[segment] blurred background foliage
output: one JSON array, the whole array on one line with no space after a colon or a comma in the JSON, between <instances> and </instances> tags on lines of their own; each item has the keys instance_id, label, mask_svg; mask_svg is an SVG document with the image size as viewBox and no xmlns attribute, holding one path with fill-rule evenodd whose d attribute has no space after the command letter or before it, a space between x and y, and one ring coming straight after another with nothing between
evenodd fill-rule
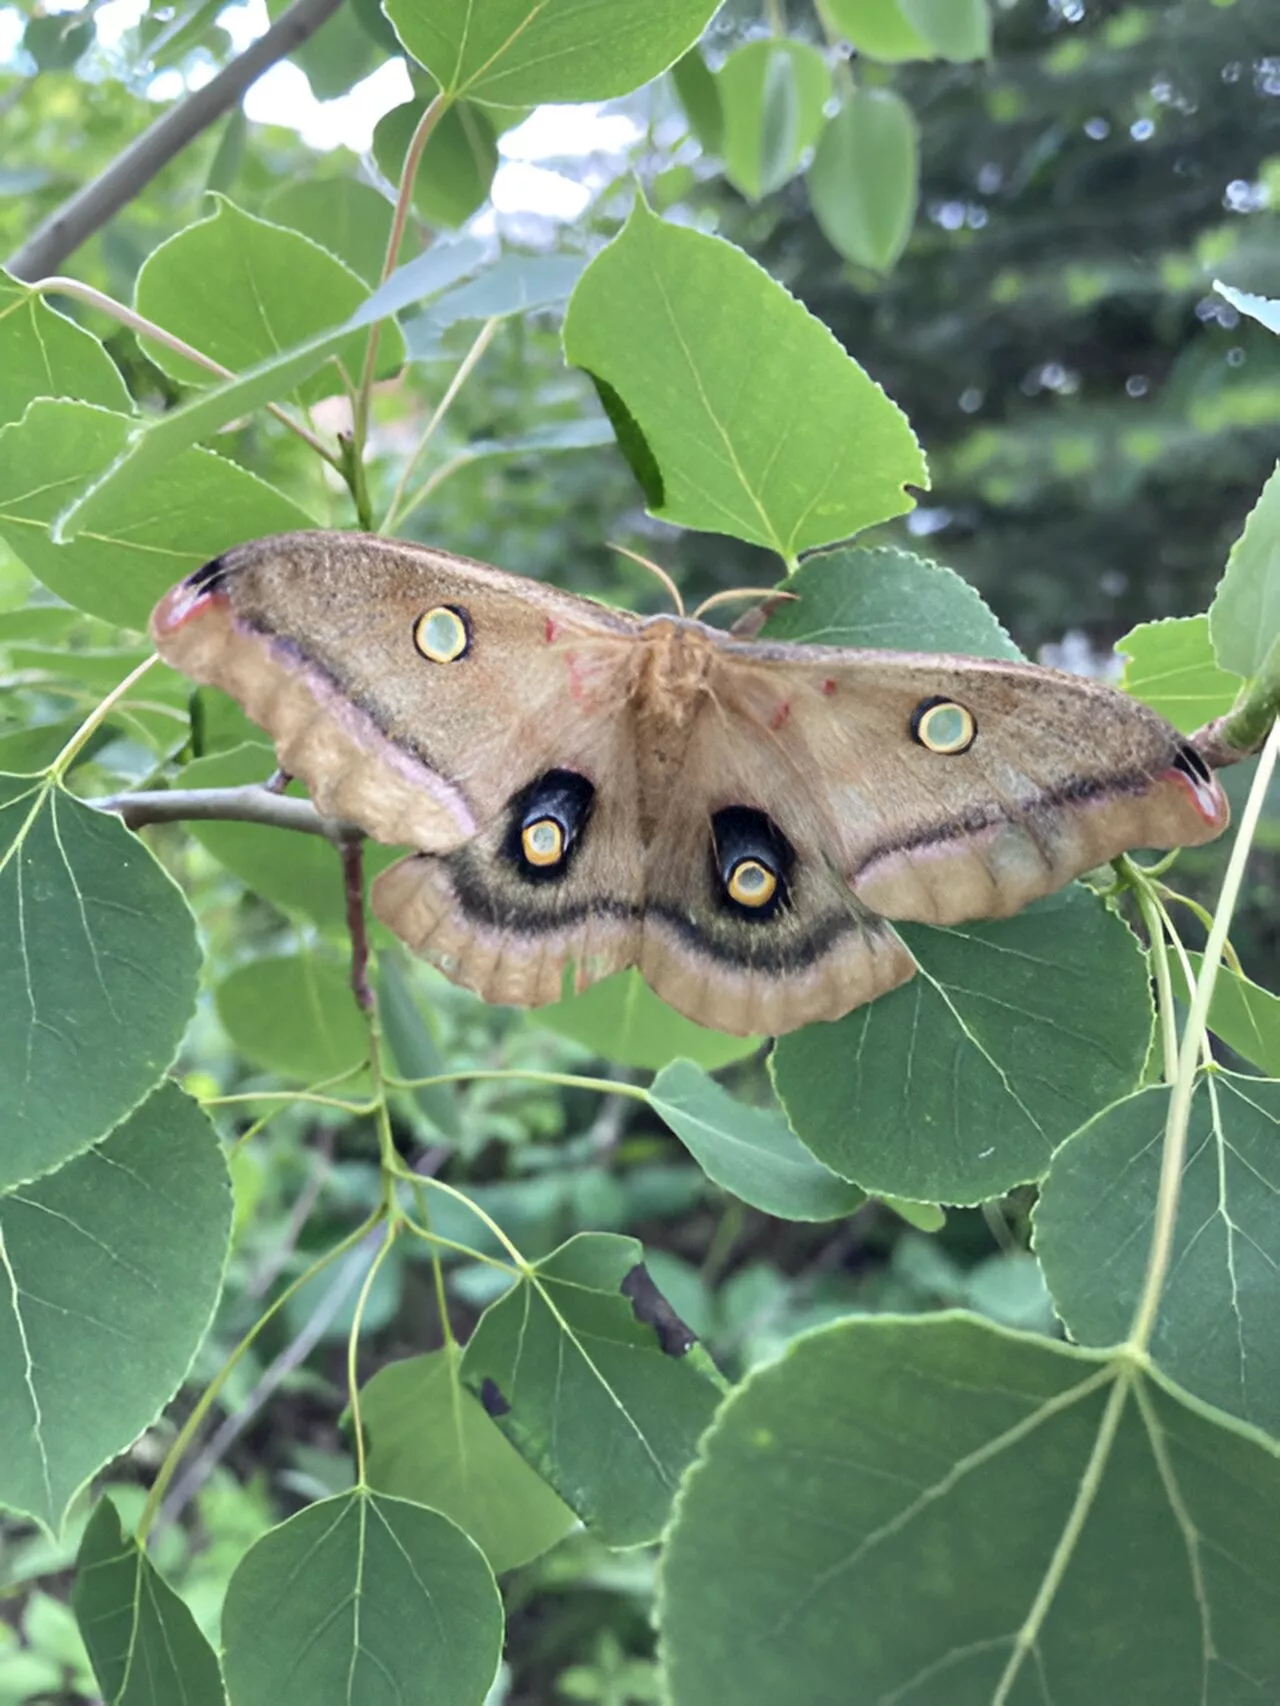
<instances>
[{"instance_id":1,"label":"blurred background foliage","mask_svg":"<svg viewBox=\"0 0 1280 1706\"><path fill-rule=\"evenodd\" d=\"M1274 461L1280 382L1266 333L1212 294L1213 278L1274 295L1280 266L1280 44L1274 0L1000 0L988 60L891 63L848 53L838 20L852 4L729 0L704 40L702 60L597 113L595 127L543 125L536 196L513 128L464 110L427 159L410 246L425 246L442 223L564 262L564 279L619 228L638 177L656 208L737 242L811 307L907 412L930 457L934 487L903 522L877 531L965 572L1031 655L1075 632L1103 652L1134 622L1203 609L1230 546ZM852 1311L968 1305L1013 1324L1052 1332L1052 1315L1026 1241L1026 1199L953 1214L933 1237L875 1203L836 1227L783 1224L724 1196L636 1104L547 1087L489 1084L400 1105L400 1139L469 1190L534 1258L579 1228L628 1230L644 1239L655 1279L731 1375L774 1352L800 1328ZM772 582L778 566L751 547L654 523L603 424L589 381L563 366L556 308L501 321L407 489L431 488L404 528L409 535L645 609L662 598L652 578L606 548L613 539L660 558L692 601L723 586ZM13 253L70 193L108 164L173 100L208 78L266 18L210 0L141 7L111 0L68 11L0 5L0 253ZM348 1481L340 1346L361 1269L358 1258L295 1301L239 1366L225 1394L227 1423L174 1492L157 1562L212 1629L227 1572L248 1541L289 1509ZM325 241L368 281L377 278L410 113L382 119L368 151L314 148L261 108L302 98L279 80L182 151L66 268L123 301L154 246L209 211L208 190ZM918 129L919 208L895 264L882 273L838 250L813 212L802 123L768 160L740 161L714 76L730 56L773 32L814 50L794 86L821 106L829 88L899 95ZM205 1381L272 1296L370 1209L379 1190L372 1131L295 1108L236 1153L238 1235L224 1305L194 1377ZM500 1697L522 1706L559 1698L617 1703L654 1700L648 1553L610 1555L579 1536L506 1579L512 1638ZM209 942L211 994L183 1057L190 1089L263 1090L288 1082L289 1049L227 995L237 969L277 954L316 968L310 999L342 1001L342 939L321 920L249 893L201 843L172 830L152 841L192 894ZM56 1544L12 1522L0 1525L0 1704L93 1697L73 1623L58 1599L79 1533ZM476 1000L407 964L393 971L407 1070L501 1064L628 1073L593 1043ZM64 658L34 650L30 575L0 548L6 734L39 702L47 716L84 711L88 659L139 643L83 616L57 630ZM406 328L412 360L377 396L373 508L380 515L481 321L424 318ZM370 74L384 80L397 43L372 0L349 0L293 60L319 99L338 102ZM333 526L354 522L345 488L262 412L216 441ZM440 1343L428 1268L409 1250L381 1273L362 1352L364 1372ZM169 408L183 393L113 321L75 310L107 343L142 408ZM149 777L155 752L121 734L95 748L76 785L99 792ZM173 1430L166 1422L111 1473L127 1522ZM1241 943L1257 977L1274 944L1271 879L1262 873ZM454 1264L449 1299L461 1334L492 1295L486 1269ZM761 1064L737 1067L736 1093L766 1095ZM430 89L402 81L395 99L415 112Z\"/></svg>"}]
</instances>

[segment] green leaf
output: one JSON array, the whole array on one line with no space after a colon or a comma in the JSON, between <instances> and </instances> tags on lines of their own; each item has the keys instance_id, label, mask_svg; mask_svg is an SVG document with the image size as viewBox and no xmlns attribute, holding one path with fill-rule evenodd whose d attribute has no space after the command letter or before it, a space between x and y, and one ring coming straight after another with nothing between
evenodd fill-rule
<instances>
[{"instance_id":1,"label":"green leaf","mask_svg":"<svg viewBox=\"0 0 1280 1706\"><path fill-rule=\"evenodd\" d=\"M834 28L860 53L887 63L933 58L932 45L907 18L899 0L823 0L823 12Z\"/></svg>"},{"instance_id":2,"label":"green leaf","mask_svg":"<svg viewBox=\"0 0 1280 1706\"><path fill-rule=\"evenodd\" d=\"M362 330L441 290L470 272L484 256L485 246L476 238L463 238L451 243L438 243L397 270L346 321L273 356L233 380L213 385L199 397L149 423L136 425L107 469L75 497L78 482L68 482L59 492L63 507L56 524L59 544L84 531L101 530L104 516L135 510L139 502L132 488L172 466L178 453L238 418L285 394L314 371L319 362L343 347L351 332Z\"/></svg>"},{"instance_id":3,"label":"green leaf","mask_svg":"<svg viewBox=\"0 0 1280 1706\"><path fill-rule=\"evenodd\" d=\"M622 1065L656 1070L685 1055L705 1069L715 1069L756 1051L764 1039L730 1036L701 1026L674 1011L658 998L635 970L628 970L602 981L555 1004L538 1009L530 1021L576 1041L603 1058Z\"/></svg>"},{"instance_id":4,"label":"green leaf","mask_svg":"<svg viewBox=\"0 0 1280 1706\"><path fill-rule=\"evenodd\" d=\"M1209 618L1205 614L1140 624L1116 642L1116 651L1126 659L1122 685L1125 691L1162 714L1183 733L1192 733L1205 723L1231 710L1242 685L1241 679L1218 666L1210 639Z\"/></svg>"},{"instance_id":5,"label":"green leaf","mask_svg":"<svg viewBox=\"0 0 1280 1706\"><path fill-rule=\"evenodd\" d=\"M497 139L493 124L484 109L471 102L460 102L446 110L437 121L423 151L414 181L413 204L429 224L452 228L462 225L487 199L498 162ZM425 101L415 100L391 109L376 123L372 149L380 171L391 183L399 183L408 146L426 107Z\"/></svg>"},{"instance_id":6,"label":"green leaf","mask_svg":"<svg viewBox=\"0 0 1280 1706\"><path fill-rule=\"evenodd\" d=\"M930 45L939 58L959 63L988 58L991 52L991 20L987 0L897 0L905 19Z\"/></svg>"},{"instance_id":7,"label":"green leaf","mask_svg":"<svg viewBox=\"0 0 1280 1706\"><path fill-rule=\"evenodd\" d=\"M165 1083L100 1144L44 1177L0 1197L0 1502L56 1530L70 1498L91 1474L130 1444L159 1413L187 1372L217 1303L231 1226L231 1193L224 1157L208 1119L171 1083ZM92 1055L93 1071L105 1064L106 1050Z\"/></svg>"},{"instance_id":8,"label":"green leaf","mask_svg":"<svg viewBox=\"0 0 1280 1706\"><path fill-rule=\"evenodd\" d=\"M661 1639L670 1706L900 1702L923 1706L991 1706L991 1702L1140 1703L1163 1706L1223 1706L1271 1699L1280 1689L1275 1583L1280 1575L1280 1456L1274 1443L1117 1361L952 1314L935 1319L851 1318L801 1337L778 1362L752 1373L721 1410L684 1487L667 1543L660 1584Z\"/></svg>"},{"instance_id":9,"label":"green leaf","mask_svg":"<svg viewBox=\"0 0 1280 1706\"><path fill-rule=\"evenodd\" d=\"M451 1518L482 1550L495 1574L519 1566L541 1555L578 1524L573 1512L527 1464L460 1380L460 1351L452 1344L440 1350L391 1363L377 1372L361 1394L361 1415L370 1443L367 1475L373 1490L427 1505Z\"/></svg>"},{"instance_id":10,"label":"green leaf","mask_svg":"<svg viewBox=\"0 0 1280 1706\"><path fill-rule=\"evenodd\" d=\"M1209 628L1219 666L1248 679L1257 674L1280 635L1280 464L1273 471L1232 550L1208 614Z\"/></svg>"},{"instance_id":11,"label":"green leaf","mask_svg":"<svg viewBox=\"0 0 1280 1706\"><path fill-rule=\"evenodd\" d=\"M1217 1071L1194 1092L1173 1252L1151 1350L1157 1365L1191 1392L1275 1435L1280 1429L1280 1345L1275 1332L1276 1273L1280 1265L1280 1083ZM1112 1344L1124 1338L1138 1304L1150 1248L1170 1091L1163 1084L1141 1091L1106 1110L1055 1155L1035 1212L1035 1245L1058 1312L1074 1338L1086 1344Z\"/></svg>"},{"instance_id":12,"label":"green leaf","mask_svg":"<svg viewBox=\"0 0 1280 1706\"><path fill-rule=\"evenodd\" d=\"M375 284L381 273L393 216L393 204L374 187L350 177L335 179L304 178L284 185L269 197L264 208L273 223L302 233L335 255L367 284Z\"/></svg>"},{"instance_id":13,"label":"green leaf","mask_svg":"<svg viewBox=\"0 0 1280 1706\"><path fill-rule=\"evenodd\" d=\"M716 77L724 127L723 149L728 179L749 199L756 200L780 187L793 175L804 152L814 145L824 125L824 107L832 92L831 73L820 50L802 41L772 38L746 42L729 54Z\"/></svg>"},{"instance_id":14,"label":"green leaf","mask_svg":"<svg viewBox=\"0 0 1280 1706\"><path fill-rule=\"evenodd\" d=\"M470 0L388 0L384 7L405 49L452 95L465 95L495 106L532 106L540 103L599 101L626 94L655 77L695 43L716 9L716 0L647 0L643 6L600 6L597 0L487 0L481 9Z\"/></svg>"},{"instance_id":15,"label":"green leaf","mask_svg":"<svg viewBox=\"0 0 1280 1706\"><path fill-rule=\"evenodd\" d=\"M692 133L705 153L715 155L721 153L724 137L724 119L720 99L720 89L715 75L710 70L699 49L695 45L671 67L671 76Z\"/></svg>"},{"instance_id":16,"label":"green leaf","mask_svg":"<svg viewBox=\"0 0 1280 1706\"><path fill-rule=\"evenodd\" d=\"M316 100L329 101L342 96L373 69L375 62L381 62L387 51L395 51L394 38L390 47L379 50L375 39L363 25L354 4L340 6L318 29L291 51L290 56L304 71ZM273 23L287 8L289 0L269 0L267 11Z\"/></svg>"},{"instance_id":17,"label":"green leaf","mask_svg":"<svg viewBox=\"0 0 1280 1706\"><path fill-rule=\"evenodd\" d=\"M1219 967L1208 1018L1209 1029L1238 1055L1259 1067L1270 1076L1280 1077L1280 998L1224 964ZM1190 997L1177 955L1170 954L1170 969L1175 993L1189 1006ZM1203 959L1200 953L1189 953L1194 976L1198 977Z\"/></svg>"},{"instance_id":18,"label":"green leaf","mask_svg":"<svg viewBox=\"0 0 1280 1706\"><path fill-rule=\"evenodd\" d=\"M213 214L186 227L151 251L139 273L134 294L137 311L232 371L241 374L349 319L369 296L362 279L326 249L300 233L258 218L218 195ZM353 382L360 374L367 335L357 331L317 360L315 377L293 376L302 400L308 404L344 388L339 363ZM205 387L218 383L215 375L145 336L141 341L147 354L166 372L184 384ZM379 374L384 377L397 371L404 358L403 340L394 324L385 328L379 347Z\"/></svg>"},{"instance_id":19,"label":"green leaf","mask_svg":"<svg viewBox=\"0 0 1280 1706\"><path fill-rule=\"evenodd\" d=\"M796 596L770 613L763 636L798 643L892 650L951 652L976 657L1017 660L1023 656L979 594L951 569L896 548L846 547L810 556L782 587Z\"/></svg>"},{"instance_id":20,"label":"green leaf","mask_svg":"<svg viewBox=\"0 0 1280 1706\"><path fill-rule=\"evenodd\" d=\"M58 788L0 776L0 1082L6 1086L5 1116L0 1136L0 1189L45 1172L100 1138L142 1100L171 1063L195 1006L201 956L190 911L175 884L140 841L111 814L95 811Z\"/></svg>"},{"instance_id":21,"label":"green leaf","mask_svg":"<svg viewBox=\"0 0 1280 1706\"><path fill-rule=\"evenodd\" d=\"M102 1498L90 1519L77 1554L72 1603L104 1699L114 1706L223 1706L225 1696L217 1658L185 1603L163 1579L135 1539L126 1533L111 1499Z\"/></svg>"},{"instance_id":22,"label":"green leaf","mask_svg":"<svg viewBox=\"0 0 1280 1706\"><path fill-rule=\"evenodd\" d=\"M1056 1146L1103 1107L1135 1087L1147 1054L1152 1020L1145 956L1125 924L1089 892L1074 884L1010 919L940 929L906 925L899 931L921 968L911 981L833 1024L815 1025L780 1039L770 1063L777 1092L796 1134L823 1164L874 1193L942 1203L975 1203L1042 1175Z\"/></svg>"},{"instance_id":23,"label":"green leaf","mask_svg":"<svg viewBox=\"0 0 1280 1706\"><path fill-rule=\"evenodd\" d=\"M790 562L802 550L839 539L912 508L905 484L927 485L924 458L904 415L808 311L741 251L716 238L662 222L639 200L621 234L591 262L573 294L564 330L566 356L609 392L620 398L660 469L664 491L654 513L686 526L726 533L773 549Z\"/></svg>"},{"instance_id":24,"label":"green leaf","mask_svg":"<svg viewBox=\"0 0 1280 1706\"><path fill-rule=\"evenodd\" d=\"M648 1278L637 1240L610 1234L580 1234L528 1270L527 1277L486 1311L465 1350L462 1377L517 1449L607 1546L632 1546L656 1539L666 1520L676 1487L720 1395L709 1360Z\"/></svg>"},{"instance_id":25,"label":"green leaf","mask_svg":"<svg viewBox=\"0 0 1280 1706\"><path fill-rule=\"evenodd\" d=\"M344 969L309 952L255 959L236 968L216 987L215 998L219 1018L236 1048L250 1060L271 1071L307 1083L316 1083L357 1065L368 1053L368 1035Z\"/></svg>"},{"instance_id":26,"label":"green leaf","mask_svg":"<svg viewBox=\"0 0 1280 1706\"><path fill-rule=\"evenodd\" d=\"M864 1193L818 1164L777 1111L749 1106L738 1101L690 1061L677 1060L659 1072L649 1089L649 1104L685 1144L708 1178L745 1202L769 1214L793 1221L825 1221L848 1216L865 1201Z\"/></svg>"},{"instance_id":27,"label":"green leaf","mask_svg":"<svg viewBox=\"0 0 1280 1706\"><path fill-rule=\"evenodd\" d=\"M188 823L183 827L246 886L291 917L309 919L330 934L346 936L345 897L341 861L335 847L325 838L257 824L213 820ZM266 744L249 743L190 762L181 772L177 783L184 788L230 787L266 782L277 768L275 750ZM395 851L366 842L364 852L366 884L398 856ZM305 789L296 781L286 790L292 797L305 797Z\"/></svg>"},{"instance_id":28,"label":"green leaf","mask_svg":"<svg viewBox=\"0 0 1280 1706\"><path fill-rule=\"evenodd\" d=\"M233 545L271 533L315 526L315 521L293 501L245 469L203 449L187 448L158 463L125 497L104 490L89 528L71 544L54 545L47 529L72 495L103 472L124 449L135 424L130 418L78 402L41 400L32 404L21 421L0 429L0 537L47 587L78 608L122 626L144 629L155 601L175 582Z\"/></svg>"},{"instance_id":29,"label":"green leaf","mask_svg":"<svg viewBox=\"0 0 1280 1706\"><path fill-rule=\"evenodd\" d=\"M526 255L510 251L479 275L437 299L424 317L438 329L464 320L493 318L564 306L586 265L579 255Z\"/></svg>"},{"instance_id":30,"label":"green leaf","mask_svg":"<svg viewBox=\"0 0 1280 1706\"><path fill-rule=\"evenodd\" d=\"M893 90L854 88L824 131L807 178L813 212L830 244L847 259L877 271L888 272L906 247L915 219L919 186L918 129L912 109Z\"/></svg>"},{"instance_id":31,"label":"green leaf","mask_svg":"<svg viewBox=\"0 0 1280 1706\"><path fill-rule=\"evenodd\" d=\"M70 396L108 408L127 410L132 406L129 394L117 367L99 341L73 321L50 308L40 296L0 271L0 426L19 419L36 396Z\"/></svg>"},{"instance_id":32,"label":"green leaf","mask_svg":"<svg viewBox=\"0 0 1280 1706\"><path fill-rule=\"evenodd\" d=\"M230 1699L238 1706L279 1706L288 1701L313 1706L390 1706L394 1702L430 1702L430 1706L482 1706L500 1660L503 1611L493 1576L479 1549L447 1517L402 1500L358 1490L309 1506L255 1542L231 1576L223 1612L224 1665Z\"/></svg>"},{"instance_id":33,"label":"green leaf","mask_svg":"<svg viewBox=\"0 0 1280 1706\"><path fill-rule=\"evenodd\" d=\"M381 1026L399 1076L408 1079L421 1079L443 1074L449 1070L427 1020L414 997L401 952L390 950L378 954L378 1009ZM422 1084L408 1093L427 1120L450 1142L459 1142L464 1134L454 1084Z\"/></svg>"}]
</instances>

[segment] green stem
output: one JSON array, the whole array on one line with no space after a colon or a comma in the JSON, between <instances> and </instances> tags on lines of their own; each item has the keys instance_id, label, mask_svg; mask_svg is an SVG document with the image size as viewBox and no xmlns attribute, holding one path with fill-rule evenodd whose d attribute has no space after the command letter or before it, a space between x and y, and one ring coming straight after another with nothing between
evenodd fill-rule
<instances>
[{"instance_id":1,"label":"green stem","mask_svg":"<svg viewBox=\"0 0 1280 1706\"><path fill-rule=\"evenodd\" d=\"M403 1079L388 1075L385 1081L390 1088L408 1090L467 1081L521 1081L628 1096L635 1100L649 1104L649 1092L642 1087L630 1084L623 1080L602 1079L588 1076L516 1068L512 1069L467 1069L414 1079Z\"/></svg>"},{"instance_id":2,"label":"green stem","mask_svg":"<svg viewBox=\"0 0 1280 1706\"><path fill-rule=\"evenodd\" d=\"M152 654L130 672L92 711L49 766L49 775L54 782L60 782L76 756L115 707L128 693L132 686L159 661L157 654Z\"/></svg>"},{"instance_id":3,"label":"green stem","mask_svg":"<svg viewBox=\"0 0 1280 1706\"><path fill-rule=\"evenodd\" d=\"M1191 1107L1198 1067L1207 1035L1207 1020L1218 971L1269 783L1280 751L1280 721L1274 721L1266 740L1231 852L1213 922L1192 997L1167 1114L1153 1235L1143 1287L1127 1340L1129 1347L1146 1355L1155 1328L1161 1296L1171 1260Z\"/></svg>"},{"instance_id":4,"label":"green stem","mask_svg":"<svg viewBox=\"0 0 1280 1706\"><path fill-rule=\"evenodd\" d=\"M355 1445L357 1487L363 1489L367 1486L365 1444L360 1405L357 1360L360 1330L370 1294L380 1268L394 1244L398 1230L397 1221L388 1221L383 1240L369 1268L357 1298L347 1344L347 1371L348 1395Z\"/></svg>"},{"instance_id":5,"label":"green stem","mask_svg":"<svg viewBox=\"0 0 1280 1706\"><path fill-rule=\"evenodd\" d=\"M1138 867L1131 867L1127 876L1136 898L1147 930L1151 962L1154 968L1157 988L1157 1010L1163 1050L1163 1076L1166 1083L1172 1084L1177 1076L1178 1049L1173 992L1168 960L1168 949L1165 932L1165 921L1154 891L1154 886Z\"/></svg>"},{"instance_id":6,"label":"green stem","mask_svg":"<svg viewBox=\"0 0 1280 1706\"><path fill-rule=\"evenodd\" d=\"M414 183L423 152L436 125L452 102L453 96L440 90L427 106L411 138L402 170L395 208L380 280L383 284L395 269L407 221ZM366 442L370 402L380 340L381 321L370 329L361 377L355 400L353 430L355 453L363 459Z\"/></svg>"},{"instance_id":7,"label":"green stem","mask_svg":"<svg viewBox=\"0 0 1280 1706\"><path fill-rule=\"evenodd\" d=\"M295 1278L263 1313L235 1347L202 1394L168 1451L149 1493L135 1532L139 1544L143 1545L179 1462L232 1372L268 1324L300 1290L336 1259L357 1245L379 1221L380 1209Z\"/></svg>"},{"instance_id":8,"label":"green stem","mask_svg":"<svg viewBox=\"0 0 1280 1706\"><path fill-rule=\"evenodd\" d=\"M426 491L420 492L402 511L401 506L407 484L437 428L491 341L500 323L499 317L487 320L460 364L426 426L417 447L405 464L380 530L388 534L426 500Z\"/></svg>"}]
</instances>

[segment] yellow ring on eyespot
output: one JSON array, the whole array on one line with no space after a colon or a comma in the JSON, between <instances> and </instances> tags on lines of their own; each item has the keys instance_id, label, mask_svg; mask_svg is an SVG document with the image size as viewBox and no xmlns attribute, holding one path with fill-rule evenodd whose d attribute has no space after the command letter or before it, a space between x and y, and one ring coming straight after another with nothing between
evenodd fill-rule
<instances>
[{"instance_id":1,"label":"yellow ring on eyespot","mask_svg":"<svg viewBox=\"0 0 1280 1706\"><path fill-rule=\"evenodd\" d=\"M539 867L550 867L560 862L565 853L565 836L561 825L553 818L542 818L526 826L522 831L521 844L524 856L529 864Z\"/></svg>"},{"instance_id":2,"label":"yellow ring on eyespot","mask_svg":"<svg viewBox=\"0 0 1280 1706\"><path fill-rule=\"evenodd\" d=\"M913 732L917 740L930 751L944 755L962 753L972 744L976 734L976 725L972 714L964 707L953 701L941 700L918 712L913 721Z\"/></svg>"},{"instance_id":3,"label":"yellow ring on eyespot","mask_svg":"<svg viewBox=\"0 0 1280 1706\"><path fill-rule=\"evenodd\" d=\"M430 661L440 663L456 661L467 651L468 635L466 624L458 613L449 607L433 607L416 620L413 630L414 644L419 652Z\"/></svg>"},{"instance_id":4,"label":"yellow ring on eyespot","mask_svg":"<svg viewBox=\"0 0 1280 1706\"><path fill-rule=\"evenodd\" d=\"M752 858L745 858L738 861L731 870L726 886L730 898L740 905L755 908L765 905L775 896L778 884L776 875L759 861Z\"/></svg>"}]
</instances>

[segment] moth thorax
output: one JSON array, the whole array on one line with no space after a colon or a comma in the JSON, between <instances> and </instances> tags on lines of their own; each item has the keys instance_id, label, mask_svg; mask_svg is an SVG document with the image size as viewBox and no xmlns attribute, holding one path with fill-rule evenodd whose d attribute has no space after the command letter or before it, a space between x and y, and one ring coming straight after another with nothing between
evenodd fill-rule
<instances>
[{"instance_id":1,"label":"moth thorax","mask_svg":"<svg viewBox=\"0 0 1280 1706\"><path fill-rule=\"evenodd\" d=\"M698 627L669 617L659 617L647 623L643 632L646 643L642 667L637 677L634 692L641 714L679 726L690 721L696 712L707 689L707 680L715 654L714 641Z\"/></svg>"}]
</instances>

